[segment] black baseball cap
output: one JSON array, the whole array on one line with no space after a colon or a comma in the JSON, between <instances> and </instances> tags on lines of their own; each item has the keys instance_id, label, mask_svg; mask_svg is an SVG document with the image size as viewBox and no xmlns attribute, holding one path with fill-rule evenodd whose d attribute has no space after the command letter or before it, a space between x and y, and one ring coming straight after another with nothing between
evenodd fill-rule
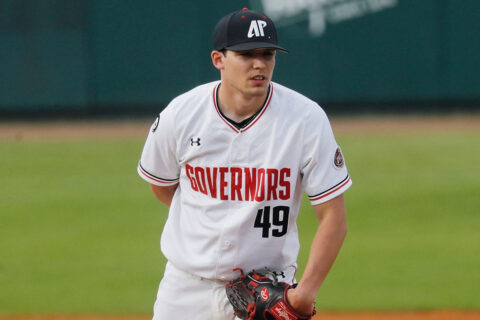
<instances>
[{"instance_id":1,"label":"black baseball cap","mask_svg":"<svg viewBox=\"0 0 480 320\"><path fill-rule=\"evenodd\" d=\"M272 20L265 15L247 8L243 8L242 10L236 11L225 16L217 23L214 32L214 50L219 51L225 49L236 51L241 51L259 49L275 49L285 52L289 52L277 44L277 34L275 26Z\"/></svg>"}]
</instances>

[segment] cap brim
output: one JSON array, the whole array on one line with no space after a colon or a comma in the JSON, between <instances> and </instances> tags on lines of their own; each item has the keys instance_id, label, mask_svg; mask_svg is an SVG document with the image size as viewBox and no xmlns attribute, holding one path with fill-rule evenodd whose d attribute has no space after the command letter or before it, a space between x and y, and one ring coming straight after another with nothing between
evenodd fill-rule
<instances>
[{"instance_id":1,"label":"cap brim","mask_svg":"<svg viewBox=\"0 0 480 320\"><path fill-rule=\"evenodd\" d=\"M288 53L288 50L285 49L277 45L267 42L251 42L247 43L242 43L231 46L224 48L233 51L244 51L248 50L265 49L273 49Z\"/></svg>"}]
</instances>

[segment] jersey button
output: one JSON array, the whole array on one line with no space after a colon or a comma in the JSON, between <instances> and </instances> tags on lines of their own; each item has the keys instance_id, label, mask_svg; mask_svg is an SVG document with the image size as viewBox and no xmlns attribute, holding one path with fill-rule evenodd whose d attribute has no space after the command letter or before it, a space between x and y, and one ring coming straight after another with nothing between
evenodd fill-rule
<instances>
[{"instance_id":1,"label":"jersey button","mask_svg":"<svg viewBox=\"0 0 480 320\"><path fill-rule=\"evenodd\" d=\"M231 246L231 242L227 240L228 241L224 241L224 247L227 248Z\"/></svg>"}]
</instances>

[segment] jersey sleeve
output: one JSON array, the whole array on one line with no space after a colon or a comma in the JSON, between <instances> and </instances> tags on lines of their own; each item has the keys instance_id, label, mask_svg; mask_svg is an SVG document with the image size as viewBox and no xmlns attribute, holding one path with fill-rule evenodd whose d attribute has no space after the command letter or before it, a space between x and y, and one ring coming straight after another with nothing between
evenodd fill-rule
<instances>
[{"instance_id":1,"label":"jersey sleeve","mask_svg":"<svg viewBox=\"0 0 480 320\"><path fill-rule=\"evenodd\" d=\"M140 160L138 164L137 171L143 179L152 184L160 186L168 186L178 183L180 170L177 159L175 132L175 122L173 108L166 107L159 115L151 127L142 152Z\"/></svg>"},{"instance_id":2,"label":"jersey sleeve","mask_svg":"<svg viewBox=\"0 0 480 320\"><path fill-rule=\"evenodd\" d=\"M305 127L304 137L305 137L303 165L301 171L303 188L307 194L312 205L321 204L340 195L344 192L353 184L347 169L342 152L336 141L329 121L324 111L318 105L317 108L309 118Z\"/></svg>"}]
</instances>

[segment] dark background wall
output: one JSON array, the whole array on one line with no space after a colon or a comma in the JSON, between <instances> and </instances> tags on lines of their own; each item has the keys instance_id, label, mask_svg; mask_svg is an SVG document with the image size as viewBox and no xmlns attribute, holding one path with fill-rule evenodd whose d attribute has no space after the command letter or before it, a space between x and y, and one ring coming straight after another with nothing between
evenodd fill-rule
<instances>
[{"instance_id":1,"label":"dark background wall","mask_svg":"<svg viewBox=\"0 0 480 320\"><path fill-rule=\"evenodd\" d=\"M278 54L274 79L316 100L331 112L345 113L422 110L427 111L480 110L480 0L317 0L303 1L281 0L219 1L88 0L0 0L0 115L7 117L23 116L34 117L69 114L91 116L101 114L150 114L162 108L175 96L200 83L216 80L219 76L210 61L212 31L218 19L228 12L247 6L267 13L276 22L281 44L290 50L289 54Z\"/></svg>"}]
</instances>

